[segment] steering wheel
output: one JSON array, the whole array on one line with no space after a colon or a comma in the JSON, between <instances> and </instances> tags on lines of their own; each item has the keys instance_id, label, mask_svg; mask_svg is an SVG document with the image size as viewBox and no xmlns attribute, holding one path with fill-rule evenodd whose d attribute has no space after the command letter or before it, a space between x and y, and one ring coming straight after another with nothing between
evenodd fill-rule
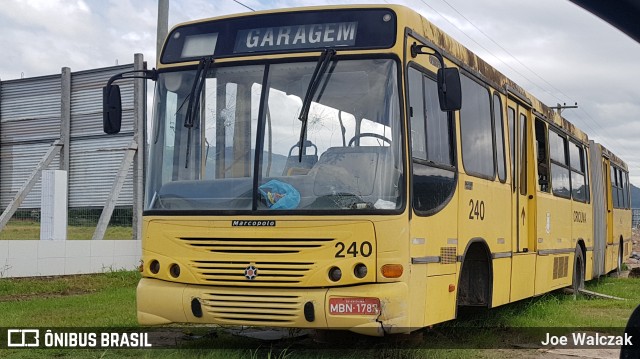
<instances>
[{"instance_id":1,"label":"steering wheel","mask_svg":"<svg viewBox=\"0 0 640 359\"><path fill-rule=\"evenodd\" d=\"M360 133L351 138L348 144L349 147L354 143L356 139L363 137L372 137L380 139L384 141L385 141L391 145L391 140L384 136L379 134L373 133Z\"/></svg>"}]
</instances>

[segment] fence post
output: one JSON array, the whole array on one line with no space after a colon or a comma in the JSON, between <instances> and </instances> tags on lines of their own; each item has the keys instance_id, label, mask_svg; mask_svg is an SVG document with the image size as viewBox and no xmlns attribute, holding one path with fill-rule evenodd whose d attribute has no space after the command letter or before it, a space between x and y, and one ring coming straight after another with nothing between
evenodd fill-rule
<instances>
[{"instance_id":1,"label":"fence post","mask_svg":"<svg viewBox=\"0 0 640 359\"><path fill-rule=\"evenodd\" d=\"M65 207L64 210L66 212L63 218L65 222L65 226L68 226L69 194L70 153L70 145L71 139L70 132L71 110L71 71L69 67L63 67L61 70L61 107L60 130L60 141L62 145L60 156L59 170L65 171L66 181ZM65 238L62 239L67 239L66 236L68 228L65 227Z\"/></svg>"},{"instance_id":2,"label":"fence post","mask_svg":"<svg viewBox=\"0 0 640 359\"><path fill-rule=\"evenodd\" d=\"M61 108L60 131L60 140L62 145L59 170L69 171L70 151L69 147L70 139L70 128L71 106L71 72L69 67L63 67L61 73Z\"/></svg>"},{"instance_id":3,"label":"fence post","mask_svg":"<svg viewBox=\"0 0 640 359\"><path fill-rule=\"evenodd\" d=\"M59 170L42 170L42 176L41 209L40 240L67 240L68 209L68 176L67 171Z\"/></svg>"},{"instance_id":4,"label":"fence post","mask_svg":"<svg viewBox=\"0 0 640 359\"><path fill-rule=\"evenodd\" d=\"M124 157L115 179L109 196L100 216L96 229L91 240L102 240L105 234L118 198L128 173L128 171L132 164L134 156L138 149L137 143L133 139L125 150Z\"/></svg>"},{"instance_id":5,"label":"fence post","mask_svg":"<svg viewBox=\"0 0 640 359\"><path fill-rule=\"evenodd\" d=\"M133 128L134 132L133 139L137 146L137 150L133 159L133 187L132 220L132 240L141 240L142 234L143 191L145 147L145 135L146 95L146 80L142 79L134 79L134 119ZM134 54L134 70L142 70L146 67L143 58L143 54Z\"/></svg>"}]
</instances>

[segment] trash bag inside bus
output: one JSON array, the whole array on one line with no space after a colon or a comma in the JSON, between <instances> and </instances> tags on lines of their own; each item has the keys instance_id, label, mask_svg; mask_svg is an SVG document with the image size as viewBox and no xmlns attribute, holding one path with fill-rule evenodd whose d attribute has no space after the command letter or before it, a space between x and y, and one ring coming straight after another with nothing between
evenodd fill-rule
<instances>
[{"instance_id":1,"label":"trash bag inside bus","mask_svg":"<svg viewBox=\"0 0 640 359\"><path fill-rule=\"evenodd\" d=\"M401 120L398 90L398 63L391 59L342 59L332 58L313 95L305 131L301 131L300 111L317 61L226 66L216 63L207 72L202 85L198 106L193 106L190 98L196 77L195 69L159 73L154 106L154 119L148 140L150 144L145 210L150 211L322 211L338 210L368 212L400 210L404 201L401 178L403 174L400 127ZM286 205L274 206L260 188L271 180L290 188L300 199ZM195 108L193 126L185 120L189 108ZM301 132L305 140L300 142Z\"/></svg>"}]
</instances>

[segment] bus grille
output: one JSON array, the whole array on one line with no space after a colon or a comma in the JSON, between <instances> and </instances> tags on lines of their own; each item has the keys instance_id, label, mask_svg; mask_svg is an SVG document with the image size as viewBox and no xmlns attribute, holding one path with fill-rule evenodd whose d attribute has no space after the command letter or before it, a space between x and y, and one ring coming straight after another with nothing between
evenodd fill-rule
<instances>
[{"instance_id":1,"label":"bus grille","mask_svg":"<svg viewBox=\"0 0 640 359\"><path fill-rule=\"evenodd\" d=\"M362 279L346 274L339 284L330 280L327 273L332 266L338 266L348 274L359 261L371 268L375 268L375 229L372 223L367 221L352 222L314 221L312 223L281 221L278 228L262 228L258 229L225 227L225 223L195 222L192 226L182 225L168 225L157 229L161 236L172 242L171 248L177 261L184 265L187 275L181 276L181 280L194 284L225 287L266 288L292 288L334 286L375 281L375 272L371 271ZM365 241L369 246L357 244ZM355 254L361 251L365 251L361 256Z\"/></svg>"},{"instance_id":2,"label":"bus grille","mask_svg":"<svg viewBox=\"0 0 640 359\"><path fill-rule=\"evenodd\" d=\"M181 241L189 246L215 253L226 254L293 254L312 249L320 248L326 243L335 240L331 238L315 239L289 238L263 238L259 239L251 238L188 238L182 237Z\"/></svg>"},{"instance_id":3,"label":"bus grille","mask_svg":"<svg viewBox=\"0 0 640 359\"><path fill-rule=\"evenodd\" d=\"M264 285L275 284L291 284L300 283L303 279L314 266L315 262L275 262L259 261L255 262L243 261L217 261L195 260L191 263L200 280L213 284L217 284L222 285L235 283ZM253 278L247 278L245 270L251 266L255 267L255 272Z\"/></svg>"},{"instance_id":4,"label":"bus grille","mask_svg":"<svg viewBox=\"0 0 640 359\"><path fill-rule=\"evenodd\" d=\"M300 297L296 295L284 295L266 294L255 295L227 293L205 293L202 298L202 303L206 311L215 318L216 322L223 324L238 325L250 325L265 326L272 325L276 326L293 325L296 321L302 311L302 303Z\"/></svg>"}]
</instances>

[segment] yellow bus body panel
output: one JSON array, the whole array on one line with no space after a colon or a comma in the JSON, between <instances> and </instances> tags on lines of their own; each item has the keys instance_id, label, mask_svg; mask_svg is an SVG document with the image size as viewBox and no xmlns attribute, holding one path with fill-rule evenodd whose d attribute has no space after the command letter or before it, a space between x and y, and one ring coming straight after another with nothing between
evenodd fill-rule
<instances>
[{"instance_id":1,"label":"yellow bus body panel","mask_svg":"<svg viewBox=\"0 0 640 359\"><path fill-rule=\"evenodd\" d=\"M409 303L405 300L408 296L408 286L403 282L364 285L355 287L288 289L263 288L258 291L247 287L216 287L168 282L156 279L144 278L139 282L137 295L138 321L143 325L167 324L172 322L201 324L270 326L324 329L342 329L375 336L400 332L406 332L409 327ZM329 300L334 297L347 298L375 297L380 299L381 309L377 315L329 315ZM191 311L191 303L196 298L202 305L203 317L197 318ZM315 319L311 322L305 319L304 308L306 303L313 303Z\"/></svg>"}]
</instances>

